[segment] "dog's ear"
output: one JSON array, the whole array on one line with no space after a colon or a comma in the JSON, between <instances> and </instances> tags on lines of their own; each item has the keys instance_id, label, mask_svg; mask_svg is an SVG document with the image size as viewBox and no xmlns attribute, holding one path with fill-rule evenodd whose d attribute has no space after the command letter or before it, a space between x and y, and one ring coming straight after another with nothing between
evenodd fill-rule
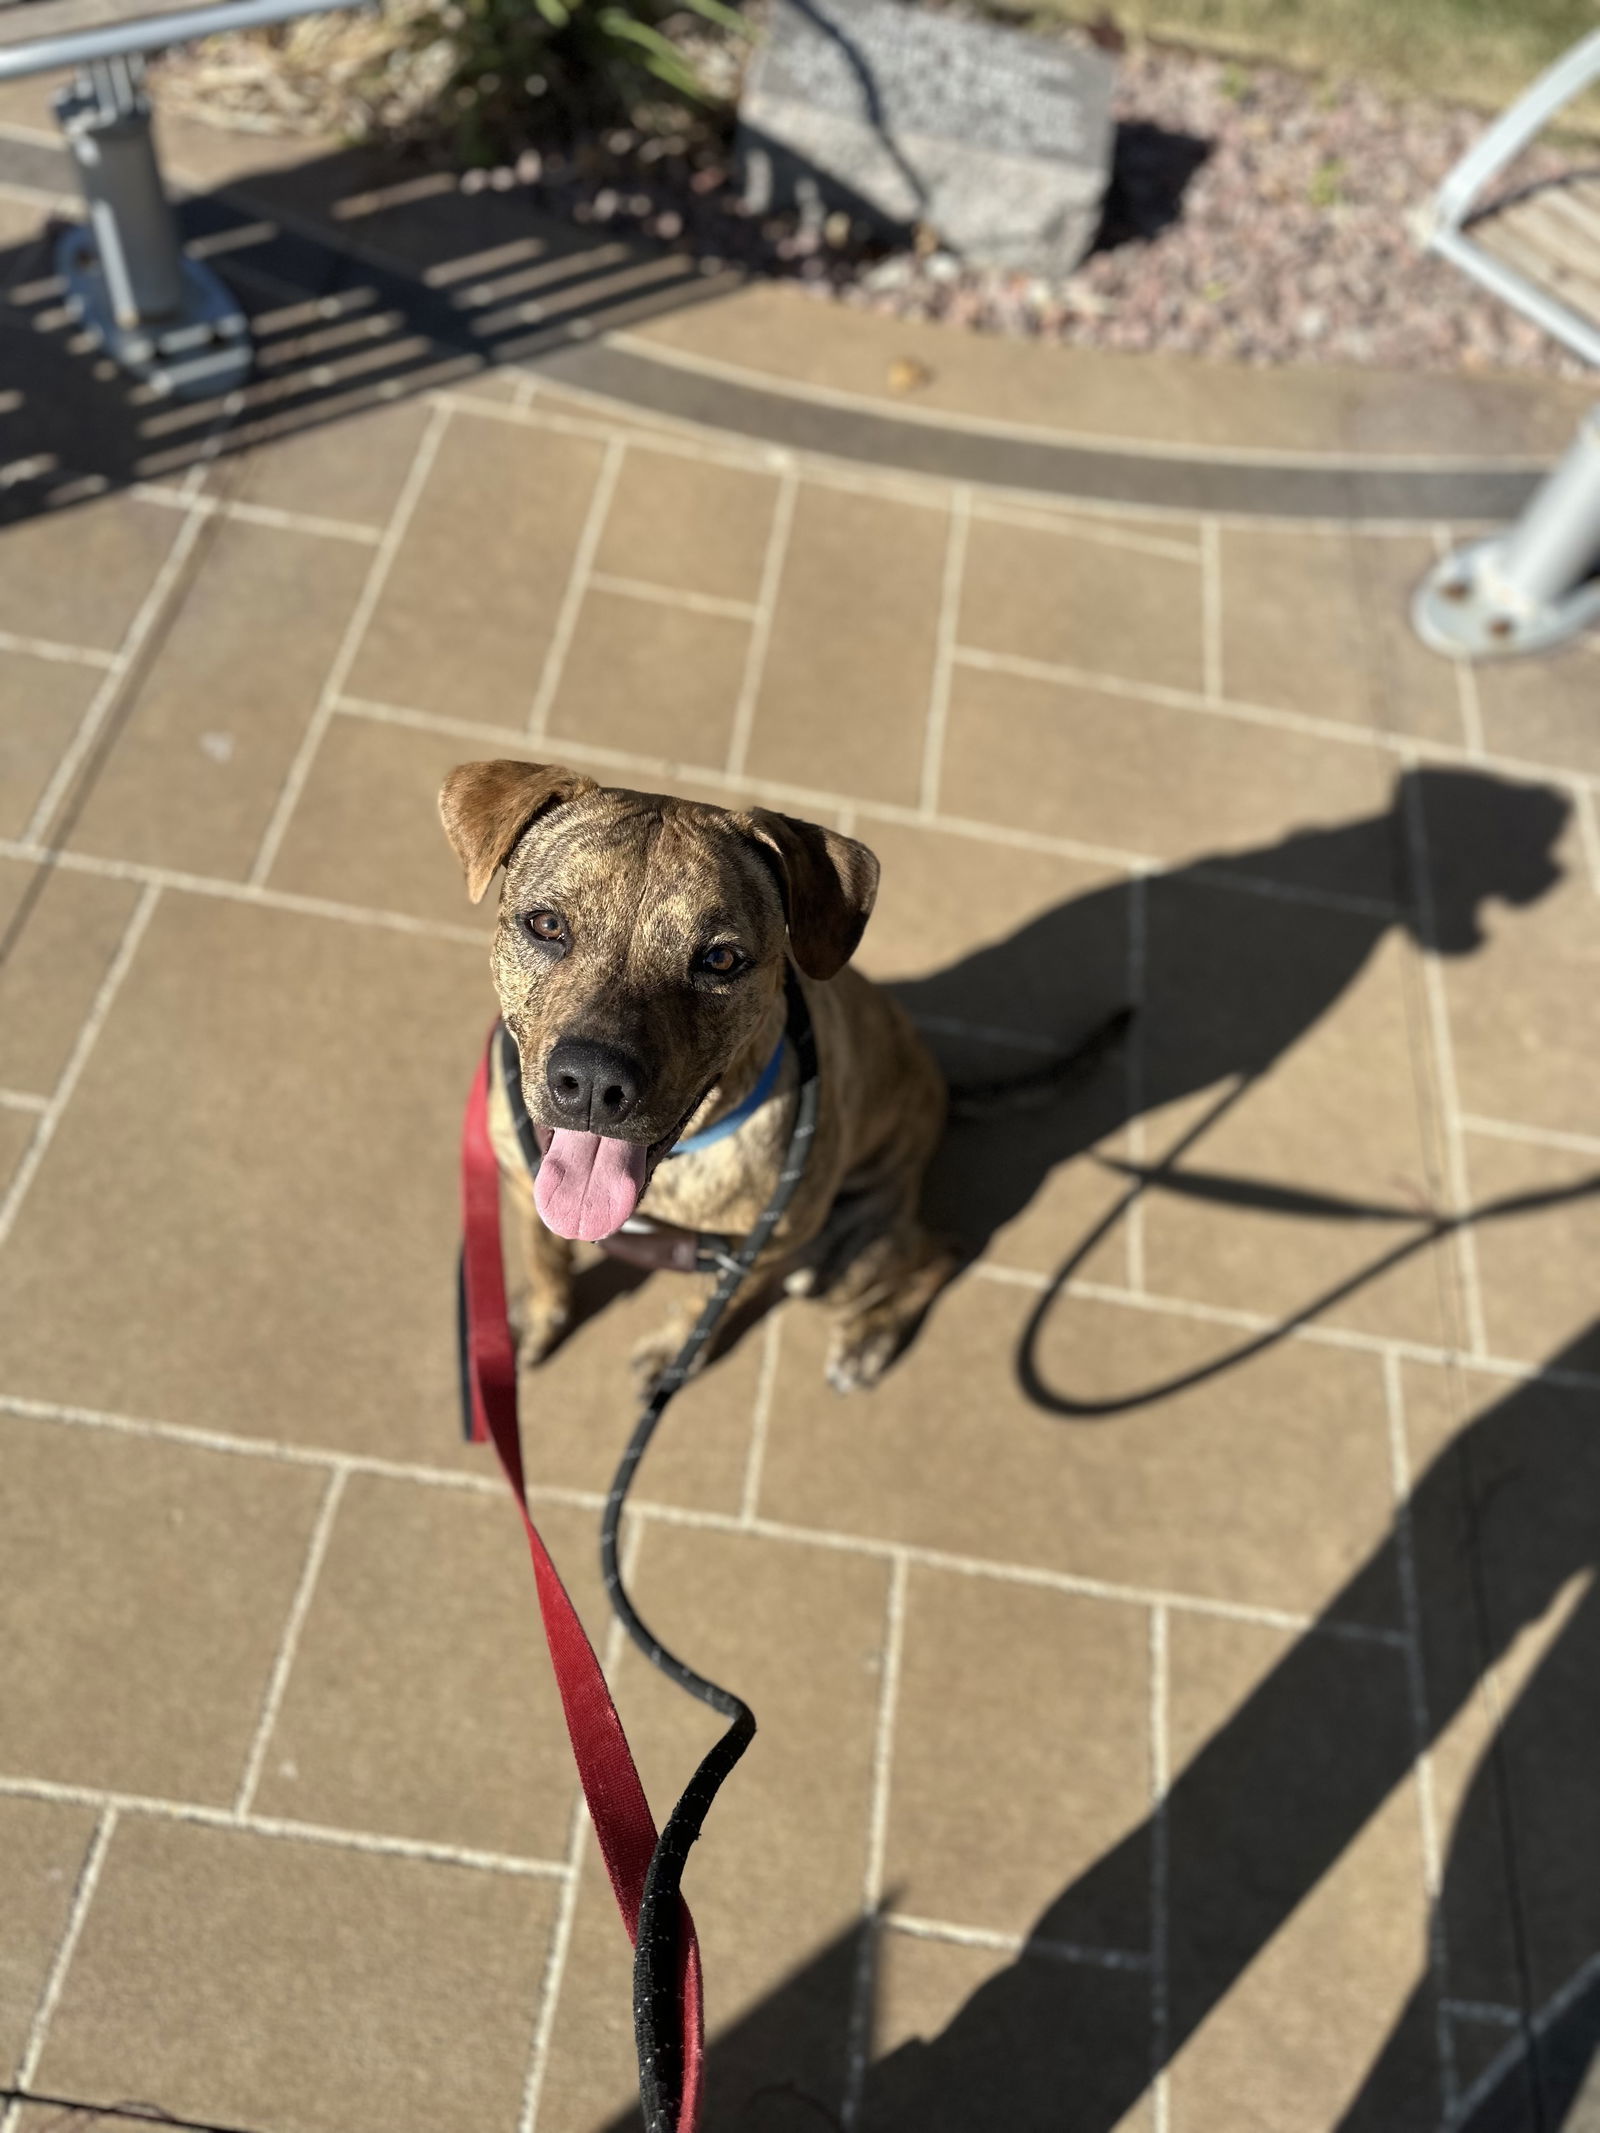
<instances>
[{"instance_id":1,"label":"dog's ear","mask_svg":"<svg viewBox=\"0 0 1600 2133\"><path fill-rule=\"evenodd\" d=\"M500 759L460 765L447 776L438 799L441 821L465 873L469 897L474 904L480 902L500 865L507 859L525 829L545 809L598 789L594 780L563 767Z\"/></svg>"},{"instance_id":2,"label":"dog's ear","mask_svg":"<svg viewBox=\"0 0 1600 2133\"><path fill-rule=\"evenodd\" d=\"M859 943L875 902L880 872L877 857L864 845L839 833L777 813L755 809L735 819L776 875L781 893L792 953L802 973L817 979L830 979L848 962Z\"/></svg>"}]
</instances>

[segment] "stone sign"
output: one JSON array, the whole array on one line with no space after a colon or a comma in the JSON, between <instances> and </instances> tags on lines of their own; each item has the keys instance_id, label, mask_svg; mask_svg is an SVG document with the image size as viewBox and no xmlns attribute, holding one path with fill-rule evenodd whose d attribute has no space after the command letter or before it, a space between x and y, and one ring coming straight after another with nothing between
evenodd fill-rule
<instances>
[{"instance_id":1,"label":"stone sign","mask_svg":"<svg viewBox=\"0 0 1600 2133\"><path fill-rule=\"evenodd\" d=\"M928 224L952 250L973 258L1057 276L1072 271L1093 239L1111 162L1113 62L1093 46L1032 36L888 0L773 0L764 37L749 71L740 104L739 145L747 201L755 208L840 209L901 231Z\"/></svg>"}]
</instances>

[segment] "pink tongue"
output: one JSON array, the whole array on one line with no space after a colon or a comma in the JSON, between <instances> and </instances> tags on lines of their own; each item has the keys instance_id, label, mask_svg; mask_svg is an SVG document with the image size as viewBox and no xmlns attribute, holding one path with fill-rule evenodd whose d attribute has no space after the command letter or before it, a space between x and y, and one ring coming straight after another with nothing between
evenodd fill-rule
<instances>
[{"instance_id":1,"label":"pink tongue","mask_svg":"<svg viewBox=\"0 0 1600 2133\"><path fill-rule=\"evenodd\" d=\"M600 1241L620 1229L633 1213L645 1184L646 1148L618 1138L557 1128L541 1161L536 1183L536 1205L547 1228L572 1241Z\"/></svg>"}]
</instances>

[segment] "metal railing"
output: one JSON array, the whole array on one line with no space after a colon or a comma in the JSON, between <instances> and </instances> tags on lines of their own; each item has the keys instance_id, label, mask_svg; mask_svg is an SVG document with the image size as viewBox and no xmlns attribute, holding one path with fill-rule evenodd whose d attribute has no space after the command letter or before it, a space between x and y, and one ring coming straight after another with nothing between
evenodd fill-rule
<instances>
[{"instance_id":1,"label":"metal railing","mask_svg":"<svg viewBox=\"0 0 1600 2133\"><path fill-rule=\"evenodd\" d=\"M1415 596L1411 617L1419 635L1434 649L1458 659L1552 650L1600 621L1600 410L1590 411L1565 457L1508 531L1460 547L1431 570ZM1582 40L1532 84L1454 167L1417 223L1420 241L1592 365L1600 366L1600 318L1592 318L1473 237L1472 226L1487 189L1571 101L1600 78L1600 30Z\"/></svg>"},{"instance_id":2,"label":"metal railing","mask_svg":"<svg viewBox=\"0 0 1600 2133\"><path fill-rule=\"evenodd\" d=\"M225 32L270 26L351 4L353 0L225 0L203 7L162 5L160 0L18 0L0 8L0 81L72 67L76 79L54 102L87 208L87 220L62 234L55 258L70 310L120 366L162 394L184 397L225 393L243 382L253 364L248 319L230 289L208 265L184 253L161 175L144 86L144 58L171 45Z\"/></svg>"}]
</instances>

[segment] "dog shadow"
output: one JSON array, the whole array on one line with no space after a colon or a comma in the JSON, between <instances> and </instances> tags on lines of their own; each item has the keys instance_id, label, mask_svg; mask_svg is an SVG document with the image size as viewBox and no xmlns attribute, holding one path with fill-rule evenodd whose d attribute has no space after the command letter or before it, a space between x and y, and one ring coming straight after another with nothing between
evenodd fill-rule
<instances>
[{"instance_id":1,"label":"dog shadow","mask_svg":"<svg viewBox=\"0 0 1600 2133\"><path fill-rule=\"evenodd\" d=\"M1070 1055L1126 1004L1136 1010L1122 1049L1046 1102L953 1119L924 1181L923 1216L972 1260L1028 1208L1054 1170L1094 1151L1101 1173L1122 1183L1106 1213L1083 1233L1042 1295L1017 1359L1018 1382L1037 1406L1082 1419L1160 1398L1257 1352L1456 1227L1594 1192L1594 1180L1451 1215L1402 1201L1385 1203L1198 1171L1183 1160L1327 1016L1391 934L1401 930L1444 957L1468 957L1483 947L1485 905L1531 906L1562 878L1554 850L1571 810L1563 794L1472 771L1429 768L1404 772L1385 811L1340 824L1297 831L1276 843L1105 886L1046 911L1009 936L934 974L889 984L956 1085L1035 1067L1044 1054ZM1039 1336L1061 1287L1150 1190L1303 1219L1398 1226L1399 1240L1273 1327L1188 1376L1122 1399L1088 1402L1044 1382L1037 1356ZM1134 1164L1121 1153L1125 1128L1176 1107L1186 1122L1153 1164Z\"/></svg>"}]
</instances>

